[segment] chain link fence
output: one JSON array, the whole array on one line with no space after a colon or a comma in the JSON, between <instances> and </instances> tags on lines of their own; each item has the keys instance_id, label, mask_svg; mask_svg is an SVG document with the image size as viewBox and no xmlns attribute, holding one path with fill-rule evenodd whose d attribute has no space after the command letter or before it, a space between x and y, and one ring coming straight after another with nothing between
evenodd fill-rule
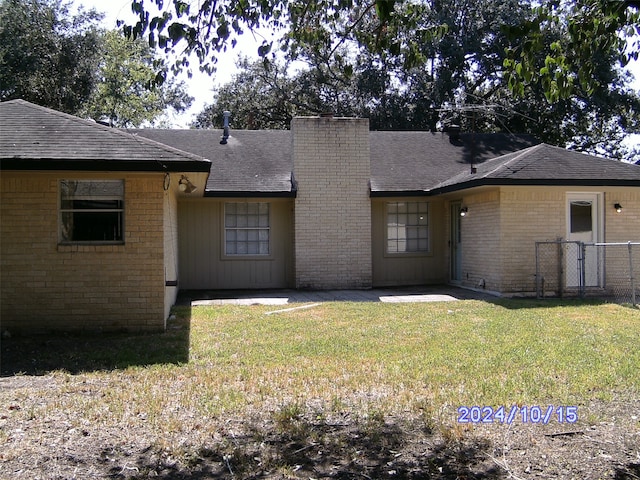
<instances>
[{"instance_id":1,"label":"chain link fence","mask_svg":"<svg viewBox=\"0 0 640 480\"><path fill-rule=\"evenodd\" d=\"M536 293L538 298L543 298L548 296L563 297L580 296L578 297L592 296L610 298L619 303L629 303L636 306L640 303L640 243L629 242L623 243L592 243L559 240L555 241L536 242Z\"/></svg>"}]
</instances>

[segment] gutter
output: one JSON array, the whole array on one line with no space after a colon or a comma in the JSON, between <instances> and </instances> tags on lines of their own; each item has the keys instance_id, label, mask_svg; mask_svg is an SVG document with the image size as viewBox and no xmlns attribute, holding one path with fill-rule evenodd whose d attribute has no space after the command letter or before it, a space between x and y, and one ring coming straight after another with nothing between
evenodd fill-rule
<instances>
[{"instance_id":1,"label":"gutter","mask_svg":"<svg viewBox=\"0 0 640 480\"><path fill-rule=\"evenodd\" d=\"M209 198L296 198L298 192L294 191L275 191L271 192L267 191L222 191L218 190L214 191L209 190L205 190L203 196Z\"/></svg>"},{"instance_id":2,"label":"gutter","mask_svg":"<svg viewBox=\"0 0 640 480\"><path fill-rule=\"evenodd\" d=\"M13 158L1 158L0 163L0 170L37 171L53 171L57 170L68 171L99 171L122 172L177 172L210 173L211 163L207 160L166 161L161 159L155 160L101 160L81 159L77 160L61 159L35 159Z\"/></svg>"},{"instance_id":3,"label":"gutter","mask_svg":"<svg viewBox=\"0 0 640 480\"><path fill-rule=\"evenodd\" d=\"M493 179L481 178L437 188L428 191L424 194L430 196L459 191L482 186L595 186L600 187L609 186L640 187L640 179L636 180L616 179L546 179L512 179L508 180L502 179Z\"/></svg>"}]
</instances>

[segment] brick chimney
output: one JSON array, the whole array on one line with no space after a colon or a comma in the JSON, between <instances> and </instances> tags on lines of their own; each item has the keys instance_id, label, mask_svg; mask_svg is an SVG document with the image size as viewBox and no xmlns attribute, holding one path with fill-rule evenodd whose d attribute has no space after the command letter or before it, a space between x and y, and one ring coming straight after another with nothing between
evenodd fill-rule
<instances>
[{"instance_id":1,"label":"brick chimney","mask_svg":"<svg viewBox=\"0 0 640 480\"><path fill-rule=\"evenodd\" d=\"M370 288L372 283L371 224L371 205L369 195L370 165L369 119L342 118L324 115L320 117L295 117L291 124L293 141L294 175L297 186L297 195L295 203L295 267L297 288L333 289L358 288Z\"/></svg>"}]
</instances>

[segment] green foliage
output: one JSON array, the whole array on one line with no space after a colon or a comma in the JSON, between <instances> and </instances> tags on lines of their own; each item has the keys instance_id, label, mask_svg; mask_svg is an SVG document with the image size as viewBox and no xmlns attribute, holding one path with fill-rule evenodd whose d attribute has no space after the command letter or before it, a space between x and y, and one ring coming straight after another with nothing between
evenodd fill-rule
<instances>
[{"instance_id":1,"label":"green foliage","mask_svg":"<svg viewBox=\"0 0 640 480\"><path fill-rule=\"evenodd\" d=\"M192 98L187 95L184 84L173 81L165 82L165 65L143 41L132 42L115 32L106 32L98 26L103 15L93 10L86 12L81 9L76 15L71 14L71 4L60 0L0 0L0 101L21 98L37 104L65 112L109 121L112 125L121 127L136 126L156 119L169 108L182 112L191 104ZM161 88L152 88L158 83L164 83Z\"/></svg>"},{"instance_id":2,"label":"green foliage","mask_svg":"<svg viewBox=\"0 0 640 480\"><path fill-rule=\"evenodd\" d=\"M110 125L120 127L136 127L146 122L151 123L170 108L178 112L183 111L188 108L193 100L186 92L184 83L172 81L157 83L158 73L164 71L164 63L155 57L154 53L146 43L140 40L128 40L117 31L106 32L105 41L104 56L99 68L99 82L87 104L84 106L83 113L93 118L108 121Z\"/></svg>"},{"instance_id":3,"label":"green foliage","mask_svg":"<svg viewBox=\"0 0 640 480\"><path fill-rule=\"evenodd\" d=\"M1 0L0 5L0 101L19 98L69 113L76 113L91 94L96 82L96 73L102 47L102 33L97 24L103 16L92 10L88 12L81 11L76 15L70 16L69 5L61 0Z\"/></svg>"},{"instance_id":4,"label":"green foliage","mask_svg":"<svg viewBox=\"0 0 640 480\"><path fill-rule=\"evenodd\" d=\"M599 77L602 56L623 66L633 59L637 59L639 54L637 37L640 33L640 2L612 0L577 0L571 3L546 2L533 10L533 19L516 26L505 26L505 30L513 40L504 63L510 88L521 97L525 95L525 86L541 84L548 102L553 103L569 98L581 90L589 95L607 86ZM627 39L633 40L632 48L627 48Z\"/></svg>"},{"instance_id":5,"label":"green foliage","mask_svg":"<svg viewBox=\"0 0 640 480\"><path fill-rule=\"evenodd\" d=\"M464 5L469 12L473 10L472 2L442 2L438 0L406 1L321 0L313 2L298 0L204 0L193 10L182 0L165 5L163 0L152 0L162 13L152 18L143 0L132 0L132 10L140 18L136 24L123 26L127 35L136 38L147 34L150 43L171 51L178 43L186 42L186 53L196 52L204 69L214 69L217 54L236 44L237 37L245 31L261 27L276 31L285 31L281 48L294 58L303 50L309 48L325 52L337 65L339 48L353 41L371 53L400 59L406 69L421 65L429 58L422 48L425 40L441 37L452 28L465 28L465 23L454 18L455 27L446 21L424 22L425 17L434 20L433 12L444 11L448 5ZM577 84L588 93L604 85L592 78L597 72L597 58L601 52L615 52L623 64L638 56L638 45L625 52L625 39L640 34L640 2L613 0L575 0L570 2L546 1L530 9L526 18L514 17L500 25L512 40L504 66L507 70L507 84L516 95L523 96L525 86L533 83L541 85L549 103L572 96ZM547 31L562 31L562 41L546 43ZM272 44L266 40L259 48L259 55L266 56L272 49ZM494 2L494 9L502 10L501 2ZM484 16L485 24L491 24L491 16ZM174 67L184 66L185 56ZM344 71L351 67L346 63Z\"/></svg>"},{"instance_id":6,"label":"green foliage","mask_svg":"<svg viewBox=\"0 0 640 480\"><path fill-rule=\"evenodd\" d=\"M545 142L617 158L636 159L633 152L626 151L622 140L626 134L640 132L640 97L626 86L629 79L616 67L616 55L601 55L593 60L596 72L595 79L607 87L587 91L579 81L573 87L573 94L570 98L558 97L550 104L548 88L520 65L516 68L532 82L517 84L505 66L510 58L506 53L512 42L507 30L518 31L524 39L533 12L529 4L515 0L504 1L486 0L475 2L452 0L448 2L436 2L427 10L423 4L396 4L396 12L402 7L414 18L413 29L392 35L399 42L393 51L402 52L410 45L422 58L420 65L409 69L406 55L387 51L376 53L357 41L339 46L333 43L300 43L289 53L309 66L288 75L289 64L270 57L253 65L245 61L239 64L241 72L228 84L218 89L214 96L214 102L199 115L194 126L201 128L221 126L223 110L232 110L234 128L288 128L292 116L331 111L339 115L369 118L372 130L437 130L447 123L458 123L467 131L530 133ZM561 30L553 30L540 37L540 44L550 44L555 53L566 40ZM371 11L359 13L362 18L358 38L366 31L374 32L377 18ZM546 69L555 71L565 64L551 55L541 54L537 58ZM353 20L338 14L333 21L333 29L347 31ZM448 25L436 35L426 35L438 25Z\"/></svg>"}]
</instances>

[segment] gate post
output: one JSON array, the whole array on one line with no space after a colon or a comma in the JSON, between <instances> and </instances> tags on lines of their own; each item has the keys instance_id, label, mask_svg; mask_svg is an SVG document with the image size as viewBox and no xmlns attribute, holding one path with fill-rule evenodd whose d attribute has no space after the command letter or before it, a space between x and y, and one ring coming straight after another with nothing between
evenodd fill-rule
<instances>
[{"instance_id":1,"label":"gate post","mask_svg":"<svg viewBox=\"0 0 640 480\"><path fill-rule=\"evenodd\" d=\"M630 281L632 296L632 302L633 306L637 306L635 290L635 281L633 269L633 265L632 244L630 240L628 243L629 265L629 271Z\"/></svg>"},{"instance_id":2,"label":"gate post","mask_svg":"<svg viewBox=\"0 0 640 480\"><path fill-rule=\"evenodd\" d=\"M560 237L557 242L558 254L558 261L557 265L558 275L557 284L558 282L558 294L559 298L563 298L564 286L564 243Z\"/></svg>"},{"instance_id":3,"label":"gate post","mask_svg":"<svg viewBox=\"0 0 640 480\"><path fill-rule=\"evenodd\" d=\"M578 242L579 246L580 256L579 260L580 272L580 282L579 289L581 298L584 298L585 294L586 286L586 259L585 261L586 253L586 246L584 242Z\"/></svg>"}]
</instances>

